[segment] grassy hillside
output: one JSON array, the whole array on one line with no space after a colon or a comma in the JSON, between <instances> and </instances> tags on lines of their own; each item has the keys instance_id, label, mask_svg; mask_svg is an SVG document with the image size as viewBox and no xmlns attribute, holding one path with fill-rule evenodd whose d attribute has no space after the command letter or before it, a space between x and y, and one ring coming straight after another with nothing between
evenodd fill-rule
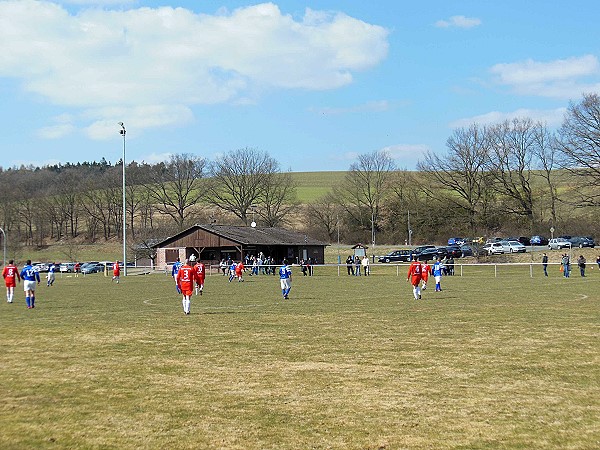
<instances>
[{"instance_id":1,"label":"grassy hillside","mask_svg":"<svg viewBox=\"0 0 600 450\"><path fill-rule=\"evenodd\" d=\"M344 179L346 172L342 171L328 171L324 172L296 172L292 173L292 176L297 185L297 190L298 200L302 203L309 203L317 200L327 194L335 185L339 185Z\"/></svg>"}]
</instances>

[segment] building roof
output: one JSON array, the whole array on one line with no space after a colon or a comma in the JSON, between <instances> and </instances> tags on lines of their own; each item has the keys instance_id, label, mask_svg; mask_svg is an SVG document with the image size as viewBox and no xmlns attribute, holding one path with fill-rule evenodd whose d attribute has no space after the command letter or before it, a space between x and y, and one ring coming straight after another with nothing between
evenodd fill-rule
<instances>
[{"instance_id":1,"label":"building roof","mask_svg":"<svg viewBox=\"0 0 600 450\"><path fill-rule=\"evenodd\" d=\"M312 238L305 234L292 231L281 228L269 227L258 227L238 226L220 225L212 224L208 225L196 224L179 233L153 245L153 247L161 247L177 240L186 235L201 229L214 234L243 245L283 245L326 246L330 244Z\"/></svg>"}]
</instances>

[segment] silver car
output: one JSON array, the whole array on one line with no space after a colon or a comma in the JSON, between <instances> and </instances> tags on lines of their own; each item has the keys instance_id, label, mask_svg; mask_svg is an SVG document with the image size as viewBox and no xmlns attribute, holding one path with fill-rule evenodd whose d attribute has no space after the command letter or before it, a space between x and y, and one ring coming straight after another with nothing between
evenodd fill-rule
<instances>
[{"instance_id":1,"label":"silver car","mask_svg":"<svg viewBox=\"0 0 600 450\"><path fill-rule=\"evenodd\" d=\"M554 238L549 241L548 245L549 249L556 250L558 249L571 248L572 244L571 242L564 238Z\"/></svg>"},{"instance_id":2,"label":"silver car","mask_svg":"<svg viewBox=\"0 0 600 450\"><path fill-rule=\"evenodd\" d=\"M501 241L502 246L505 253L525 253L526 251L526 246L521 243L517 241L511 241Z\"/></svg>"}]
</instances>

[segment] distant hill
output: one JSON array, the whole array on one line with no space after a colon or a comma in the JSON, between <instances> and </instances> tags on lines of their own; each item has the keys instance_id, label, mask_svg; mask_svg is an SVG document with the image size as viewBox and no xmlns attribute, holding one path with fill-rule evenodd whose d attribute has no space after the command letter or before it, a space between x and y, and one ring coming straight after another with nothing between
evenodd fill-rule
<instances>
[{"instance_id":1,"label":"distant hill","mask_svg":"<svg viewBox=\"0 0 600 450\"><path fill-rule=\"evenodd\" d=\"M291 175L297 186L297 190L298 200L302 203L308 203L317 200L325 195L336 185L342 183L347 172L345 171L325 171L321 172L292 172Z\"/></svg>"}]
</instances>

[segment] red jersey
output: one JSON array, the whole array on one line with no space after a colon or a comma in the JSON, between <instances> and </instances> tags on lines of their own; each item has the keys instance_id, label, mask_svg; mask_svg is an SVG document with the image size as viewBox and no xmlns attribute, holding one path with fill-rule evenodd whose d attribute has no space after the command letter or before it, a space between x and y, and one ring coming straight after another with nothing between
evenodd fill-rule
<instances>
[{"instance_id":1,"label":"red jersey","mask_svg":"<svg viewBox=\"0 0 600 450\"><path fill-rule=\"evenodd\" d=\"M422 266L420 262L416 261L412 261L410 266L408 272L407 278L411 278L411 283L414 286L418 285L421 279L422 270Z\"/></svg>"},{"instance_id":2,"label":"red jersey","mask_svg":"<svg viewBox=\"0 0 600 450\"><path fill-rule=\"evenodd\" d=\"M18 269L14 264L10 264L5 266L3 270L2 275L5 280L6 287L16 287L16 280L20 281L20 277Z\"/></svg>"},{"instance_id":3,"label":"red jersey","mask_svg":"<svg viewBox=\"0 0 600 450\"><path fill-rule=\"evenodd\" d=\"M244 266L242 262L239 262L236 267L235 272L237 276L241 276L244 269Z\"/></svg>"},{"instance_id":4,"label":"red jersey","mask_svg":"<svg viewBox=\"0 0 600 450\"><path fill-rule=\"evenodd\" d=\"M199 284L202 284L201 281L203 282L205 278L205 266L203 263L199 262L194 266L195 278Z\"/></svg>"},{"instance_id":5,"label":"red jersey","mask_svg":"<svg viewBox=\"0 0 600 450\"><path fill-rule=\"evenodd\" d=\"M119 276L120 274L120 267L118 262L115 262L113 265L113 275L115 276Z\"/></svg>"},{"instance_id":6,"label":"red jersey","mask_svg":"<svg viewBox=\"0 0 600 450\"><path fill-rule=\"evenodd\" d=\"M425 264L422 264L421 276L424 281L427 282L429 274L431 273L431 269L429 265L427 263L423 263Z\"/></svg>"},{"instance_id":7,"label":"red jersey","mask_svg":"<svg viewBox=\"0 0 600 450\"><path fill-rule=\"evenodd\" d=\"M177 284L180 288L184 296L185 295L189 295L193 292L194 274L194 269L190 266L186 264L180 267L176 277Z\"/></svg>"}]
</instances>

